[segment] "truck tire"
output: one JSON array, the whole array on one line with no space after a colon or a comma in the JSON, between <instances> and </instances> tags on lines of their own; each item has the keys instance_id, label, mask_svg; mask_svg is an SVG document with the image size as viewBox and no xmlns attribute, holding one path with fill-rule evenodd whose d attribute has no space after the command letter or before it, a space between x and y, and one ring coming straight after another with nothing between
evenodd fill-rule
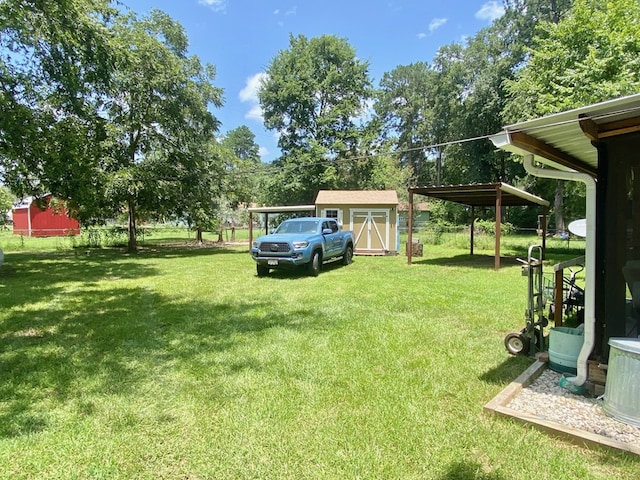
<instances>
[{"instance_id":1,"label":"truck tire","mask_svg":"<svg viewBox=\"0 0 640 480\"><path fill-rule=\"evenodd\" d=\"M308 265L308 274L315 277L319 275L321 268L322 264L321 251L317 250L313 252L311 261Z\"/></svg>"},{"instance_id":2,"label":"truck tire","mask_svg":"<svg viewBox=\"0 0 640 480\"><path fill-rule=\"evenodd\" d=\"M342 258L342 264L346 266L347 265L351 264L353 260L353 246L350 242L346 247L344 254Z\"/></svg>"},{"instance_id":3,"label":"truck tire","mask_svg":"<svg viewBox=\"0 0 640 480\"><path fill-rule=\"evenodd\" d=\"M258 277L262 277L267 276L269 272L269 268L262 265L257 264L256 266L257 274Z\"/></svg>"}]
</instances>

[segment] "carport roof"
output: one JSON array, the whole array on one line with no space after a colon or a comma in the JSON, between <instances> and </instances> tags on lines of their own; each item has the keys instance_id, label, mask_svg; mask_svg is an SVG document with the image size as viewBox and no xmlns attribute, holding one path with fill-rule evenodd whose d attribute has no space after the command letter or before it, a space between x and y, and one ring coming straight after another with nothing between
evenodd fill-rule
<instances>
[{"instance_id":1,"label":"carport roof","mask_svg":"<svg viewBox=\"0 0 640 480\"><path fill-rule=\"evenodd\" d=\"M315 205L297 205L293 206L271 206L251 207L247 209L250 213L273 213L296 212L311 211L315 211Z\"/></svg>"},{"instance_id":2,"label":"carport roof","mask_svg":"<svg viewBox=\"0 0 640 480\"><path fill-rule=\"evenodd\" d=\"M501 192L501 206L520 206L537 205L548 207L549 203L548 201L505 183L491 183L489 184L477 184L422 187L415 187L409 188L409 193L422 195L470 206L474 206L495 207L498 193Z\"/></svg>"}]
</instances>

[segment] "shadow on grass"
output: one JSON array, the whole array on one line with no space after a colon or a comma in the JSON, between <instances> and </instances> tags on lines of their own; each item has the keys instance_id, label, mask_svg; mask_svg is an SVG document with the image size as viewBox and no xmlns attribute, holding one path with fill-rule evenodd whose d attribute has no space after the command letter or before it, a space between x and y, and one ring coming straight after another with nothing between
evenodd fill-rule
<instances>
[{"instance_id":1,"label":"shadow on grass","mask_svg":"<svg viewBox=\"0 0 640 480\"><path fill-rule=\"evenodd\" d=\"M268 276L263 278L270 278L284 280L288 280L298 279L302 277L311 277L306 266L293 266L291 267L279 268L270 270ZM325 275L342 268L349 268L349 265L344 265L339 261L334 261L329 263L323 264L319 275Z\"/></svg>"},{"instance_id":2,"label":"shadow on grass","mask_svg":"<svg viewBox=\"0 0 640 480\"><path fill-rule=\"evenodd\" d=\"M424 265L431 265L447 267L458 267L486 269L494 269L495 265L495 259L494 255L482 254L462 254L454 256L438 258L419 259L413 258L411 264ZM500 263L501 267L512 266L520 263L515 256L500 256Z\"/></svg>"},{"instance_id":3,"label":"shadow on grass","mask_svg":"<svg viewBox=\"0 0 640 480\"><path fill-rule=\"evenodd\" d=\"M217 357L216 353L233 349L275 327L294 329L325 328L330 320L314 310L302 308L284 315L269 315L271 305L249 299L230 305L207 300L167 298L144 286L124 287L117 281L121 279L137 279L157 274L155 268L144 263L107 253L91 254L85 259L72 255L12 255L10 273L0 278L0 305L4 310L0 323L0 437L15 437L48 429L52 410L61 405L70 405L82 414L91 414L93 408L90 399L98 396L121 395L139 395L140 387L156 379L162 382L166 372L197 367L232 374L240 370L264 368L259 360L249 358L239 360L232 355ZM163 251L148 255L171 256L172 252ZM201 255L206 253L189 251L184 255Z\"/></svg>"},{"instance_id":4,"label":"shadow on grass","mask_svg":"<svg viewBox=\"0 0 640 480\"><path fill-rule=\"evenodd\" d=\"M484 382L501 385L513 381L532 364L534 359L526 356L509 356L500 364L482 374L479 379Z\"/></svg>"},{"instance_id":5,"label":"shadow on grass","mask_svg":"<svg viewBox=\"0 0 640 480\"><path fill-rule=\"evenodd\" d=\"M502 475L495 472L486 472L484 467L481 463L473 461L456 461L451 464L448 469L443 475L439 477L442 480L466 480L470 479L483 480L500 480L506 478Z\"/></svg>"}]
</instances>

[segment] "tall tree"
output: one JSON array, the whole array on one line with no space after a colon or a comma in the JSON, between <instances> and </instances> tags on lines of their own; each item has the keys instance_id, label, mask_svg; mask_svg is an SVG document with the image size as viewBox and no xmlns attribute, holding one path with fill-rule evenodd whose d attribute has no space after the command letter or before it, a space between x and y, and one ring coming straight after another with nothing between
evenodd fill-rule
<instances>
[{"instance_id":1,"label":"tall tree","mask_svg":"<svg viewBox=\"0 0 640 480\"><path fill-rule=\"evenodd\" d=\"M266 127L279 133L279 146L283 154L274 164L280 166L280 173L274 180L273 196L275 201L311 203L317 191L322 188L340 188L343 165L338 160L359 151L362 126L358 120L364 113L372 92L367 63L357 58L354 50L346 40L327 35L309 39L301 35L290 37L289 49L280 52L272 61L267 70L268 76L258 92Z\"/></svg>"},{"instance_id":2,"label":"tall tree","mask_svg":"<svg viewBox=\"0 0 640 480\"><path fill-rule=\"evenodd\" d=\"M0 175L18 196L35 195L47 192L68 200L73 213L82 214L83 210L78 206L94 204L96 197L94 187L102 181L97 165L101 158L100 143L104 138L104 123L99 117L105 93L109 85L116 56L109 29L114 12L108 0L61 0L54 2L38 2L23 0L4 0L0 5ZM88 210L97 210L95 205Z\"/></svg>"},{"instance_id":3,"label":"tall tree","mask_svg":"<svg viewBox=\"0 0 640 480\"><path fill-rule=\"evenodd\" d=\"M136 251L136 222L139 214L150 213L159 208L176 208L176 202L183 202L166 193L180 191L172 188L178 179L194 178L193 187L198 175L206 175L209 169L203 159L206 154L204 145L212 140L219 123L208 110L208 105L221 106L223 93L211 83L215 77L215 69L209 65L203 66L196 56L187 56L188 40L181 25L162 12L154 9L148 17L139 19L132 15L123 16L115 23L114 34L122 55L112 82L111 96L106 109L108 125L109 158L105 166L107 196L114 208L124 207L128 213L129 223L128 251ZM194 177L184 173L196 172Z\"/></svg>"},{"instance_id":4,"label":"tall tree","mask_svg":"<svg viewBox=\"0 0 640 480\"><path fill-rule=\"evenodd\" d=\"M572 9L557 22L552 21L542 22L538 27L526 66L518 72L517 78L506 83L511 99L505 108L505 115L513 121L549 114L640 91L640 65L637 60L640 53L640 4L634 0L576 0ZM564 184L557 181L554 206L556 230L564 231ZM574 208L570 205L569 212Z\"/></svg>"},{"instance_id":5,"label":"tall tree","mask_svg":"<svg viewBox=\"0 0 640 480\"><path fill-rule=\"evenodd\" d=\"M530 53L530 59L515 80L507 83L511 98L506 112L514 121L557 112L640 91L640 64L637 59L640 52L640 4L634 0L576 0L572 11L558 23L544 22L539 25L536 37Z\"/></svg>"},{"instance_id":6,"label":"tall tree","mask_svg":"<svg viewBox=\"0 0 640 480\"><path fill-rule=\"evenodd\" d=\"M258 192L264 183L264 166L261 161L259 153L259 147L255 141L255 136L248 127L243 125L228 132L220 141L225 168L224 186L220 200L222 205L227 207L220 212L225 214L221 216L219 224L219 241L222 241L222 233L223 221L228 220L232 222L232 241L235 240L235 222L239 221L238 214L239 210L237 207L241 204L249 205L258 199Z\"/></svg>"},{"instance_id":7,"label":"tall tree","mask_svg":"<svg viewBox=\"0 0 640 480\"><path fill-rule=\"evenodd\" d=\"M432 177L428 171L429 155L435 153L424 148L424 147L438 142L434 104L434 91L437 73L425 62L418 62L410 65L399 66L383 75L377 94L377 101L374 107L381 123L381 136L385 139L392 137L402 165L411 169L414 180L419 184L427 184Z\"/></svg>"}]
</instances>

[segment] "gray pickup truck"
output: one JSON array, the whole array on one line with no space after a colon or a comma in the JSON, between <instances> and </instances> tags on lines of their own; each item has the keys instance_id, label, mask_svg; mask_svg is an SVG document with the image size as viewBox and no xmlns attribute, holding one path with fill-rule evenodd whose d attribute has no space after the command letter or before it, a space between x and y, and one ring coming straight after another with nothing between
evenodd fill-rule
<instances>
[{"instance_id":1,"label":"gray pickup truck","mask_svg":"<svg viewBox=\"0 0 640 480\"><path fill-rule=\"evenodd\" d=\"M251 247L251 255L256 263L258 276L268 275L270 269L279 269L293 267L305 267L310 275L316 276L320 273L323 263L339 260L345 265L351 264L353 258L354 244L354 236L352 231L342 231L336 219L331 218L308 217L285 220L273 233L259 237L253 243Z\"/></svg>"}]
</instances>

